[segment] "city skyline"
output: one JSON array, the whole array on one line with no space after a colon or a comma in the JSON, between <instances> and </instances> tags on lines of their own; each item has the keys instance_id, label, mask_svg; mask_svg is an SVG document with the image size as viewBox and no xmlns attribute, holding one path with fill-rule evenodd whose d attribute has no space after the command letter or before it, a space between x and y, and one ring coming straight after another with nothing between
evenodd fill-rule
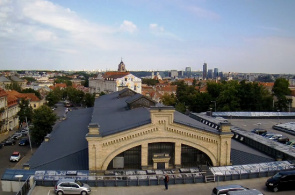
<instances>
[{"instance_id":1,"label":"city skyline","mask_svg":"<svg viewBox=\"0 0 295 195\"><path fill-rule=\"evenodd\" d=\"M295 2L290 0L282 2L273 0L256 1L252 0L199 1L148 1L122 0L114 2L105 0L98 1L64 0L5 0L0 2L0 69L5 70L99 70L116 69L122 58L128 70L183 70L188 66L195 70L201 70L204 63L208 63L208 69L217 68L221 71L226 72L259 73L280 74L294 73L295 49L295 25L292 19L295 15L293 9Z\"/></svg>"}]
</instances>

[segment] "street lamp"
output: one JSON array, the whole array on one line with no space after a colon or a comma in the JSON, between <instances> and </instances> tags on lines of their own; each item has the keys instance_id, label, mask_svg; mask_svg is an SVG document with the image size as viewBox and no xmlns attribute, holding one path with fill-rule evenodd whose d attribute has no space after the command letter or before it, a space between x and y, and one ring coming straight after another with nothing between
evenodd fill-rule
<instances>
[{"instance_id":1,"label":"street lamp","mask_svg":"<svg viewBox=\"0 0 295 195\"><path fill-rule=\"evenodd\" d=\"M216 101L212 101L210 102L214 103L215 107L215 113L216 111Z\"/></svg>"},{"instance_id":2,"label":"street lamp","mask_svg":"<svg viewBox=\"0 0 295 195\"><path fill-rule=\"evenodd\" d=\"M19 184L19 191L21 191L21 195L22 195L21 182L20 181L23 176L24 175L15 175L15 178L18 178Z\"/></svg>"}]
</instances>

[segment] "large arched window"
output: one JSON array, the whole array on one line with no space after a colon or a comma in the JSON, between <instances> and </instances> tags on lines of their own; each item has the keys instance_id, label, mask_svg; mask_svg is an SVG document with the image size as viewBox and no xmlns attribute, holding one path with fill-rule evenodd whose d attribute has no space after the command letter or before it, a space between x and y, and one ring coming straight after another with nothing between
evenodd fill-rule
<instances>
[{"instance_id":1,"label":"large arched window","mask_svg":"<svg viewBox=\"0 0 295 195\"><path fill-rule=\"evenodd\" d=\"M212 163L209 157L203 152L197 149L187 145L182 144L181 147L181 163L182 167L197 167L200 165L208 165L212 166Z\"/></svg>"},{"instance_id":2,"label":"large arched window","mask_svg":"<svg viewBox=\"0 0 295 195\"><path fill-rule=\"evenodd\" d=\"M175 149L175 145L174 143L164 142L160 142L158 143L152 143L148 144L148 165L153 165L153 158L155 154L169 154L170 157L169 164L173 166L175 161L174 158Z\"/></svg>"},{"instance_id":3,"label":"large arched window","mask_svg":"<svg viewBox=\"0 0 295 195\"><path fill-rule=\"evenodd\" d=\"M118 169L117 166L124 169L141 169L141 146L137 146L135 147L134 147L121 153L114 158L109 164L107 169L110 170L114 169Z\"/></svg>"}]
</instances>

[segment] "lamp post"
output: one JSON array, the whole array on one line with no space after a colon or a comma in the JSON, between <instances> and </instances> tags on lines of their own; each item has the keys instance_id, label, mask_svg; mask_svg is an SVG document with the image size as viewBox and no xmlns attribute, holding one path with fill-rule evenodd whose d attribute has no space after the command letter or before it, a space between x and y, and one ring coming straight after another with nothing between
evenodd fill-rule
<instances>
[{"instance_id":1,"label":"lamp post","mask_svg":"<svg viewBox=\"0 0 295 195\"><path fill-rule=\"evenodd\" d=\"M20 181L23 176L24 175L15 175L15 178L18 178L19 184L19 191L21 191L21 195L22 195L21 182Z\"/></svg>"},{"instance_id":2,"label":"lamp post","mask_svg":"<svg viewBox=\"0 0 295 195\"><path fill-rule=\"evenodd\" d=\"M216 111L216 101L212 101L210 102L214 103L215 107L215 113Z\"/></svg>"}]
</instances>

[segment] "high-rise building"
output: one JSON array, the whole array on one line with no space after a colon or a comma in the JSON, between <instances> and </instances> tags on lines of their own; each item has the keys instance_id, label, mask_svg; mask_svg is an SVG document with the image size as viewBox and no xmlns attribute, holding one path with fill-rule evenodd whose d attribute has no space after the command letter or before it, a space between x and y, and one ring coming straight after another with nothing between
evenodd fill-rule
<instances>
[{"instance_id":1,"label":"high-rise building","mask_svg":"<svg viewBox=\"0 0 295 195\"><path fill-rule=\"evenodd\" d=\"M190 77L191 75L191 67L186 67L185 70L185 76Z\"/></svg>"},{"instance_id":2,"label":"high-rise building","mask_svg":"<svg viewBox=\"0 0 295 195\"><path fill-rule=\"evenodd\" d=\"M207 78L207 63L204 63L203 68L203 80L206 80Z\"/></svg>"},{"instance_id":3,"label":"high-rise building","mask_svg":"<svg viewBox=\"0 0 295 195\"><path fill-rule=\"evenodd\" d=\"M208 73L207 77L208 79L212 79L213 77L213 70L212 69L208 69Z\"/></svg>"},{"instance_id":4,"label":"high-rise building","mask_svg":"<svg viewBox=\"0 0 295 195\"><path fill-rule=\"evenodd\" d=\"M219 76L218 73L218 68L214 68L214 77L212 78L217 78Z\"/></svg>"},{"instance_id":5,"label":"high-rise building","mask_svg":"<svg viewBox=\"0 0 295 195\"><path fill-rule=\"evenodd\" d=\"M176 70L172 70L169 72L169 76L172 78L174 78L178 77L178 71Z\"/></svg>"}]
</instances>

